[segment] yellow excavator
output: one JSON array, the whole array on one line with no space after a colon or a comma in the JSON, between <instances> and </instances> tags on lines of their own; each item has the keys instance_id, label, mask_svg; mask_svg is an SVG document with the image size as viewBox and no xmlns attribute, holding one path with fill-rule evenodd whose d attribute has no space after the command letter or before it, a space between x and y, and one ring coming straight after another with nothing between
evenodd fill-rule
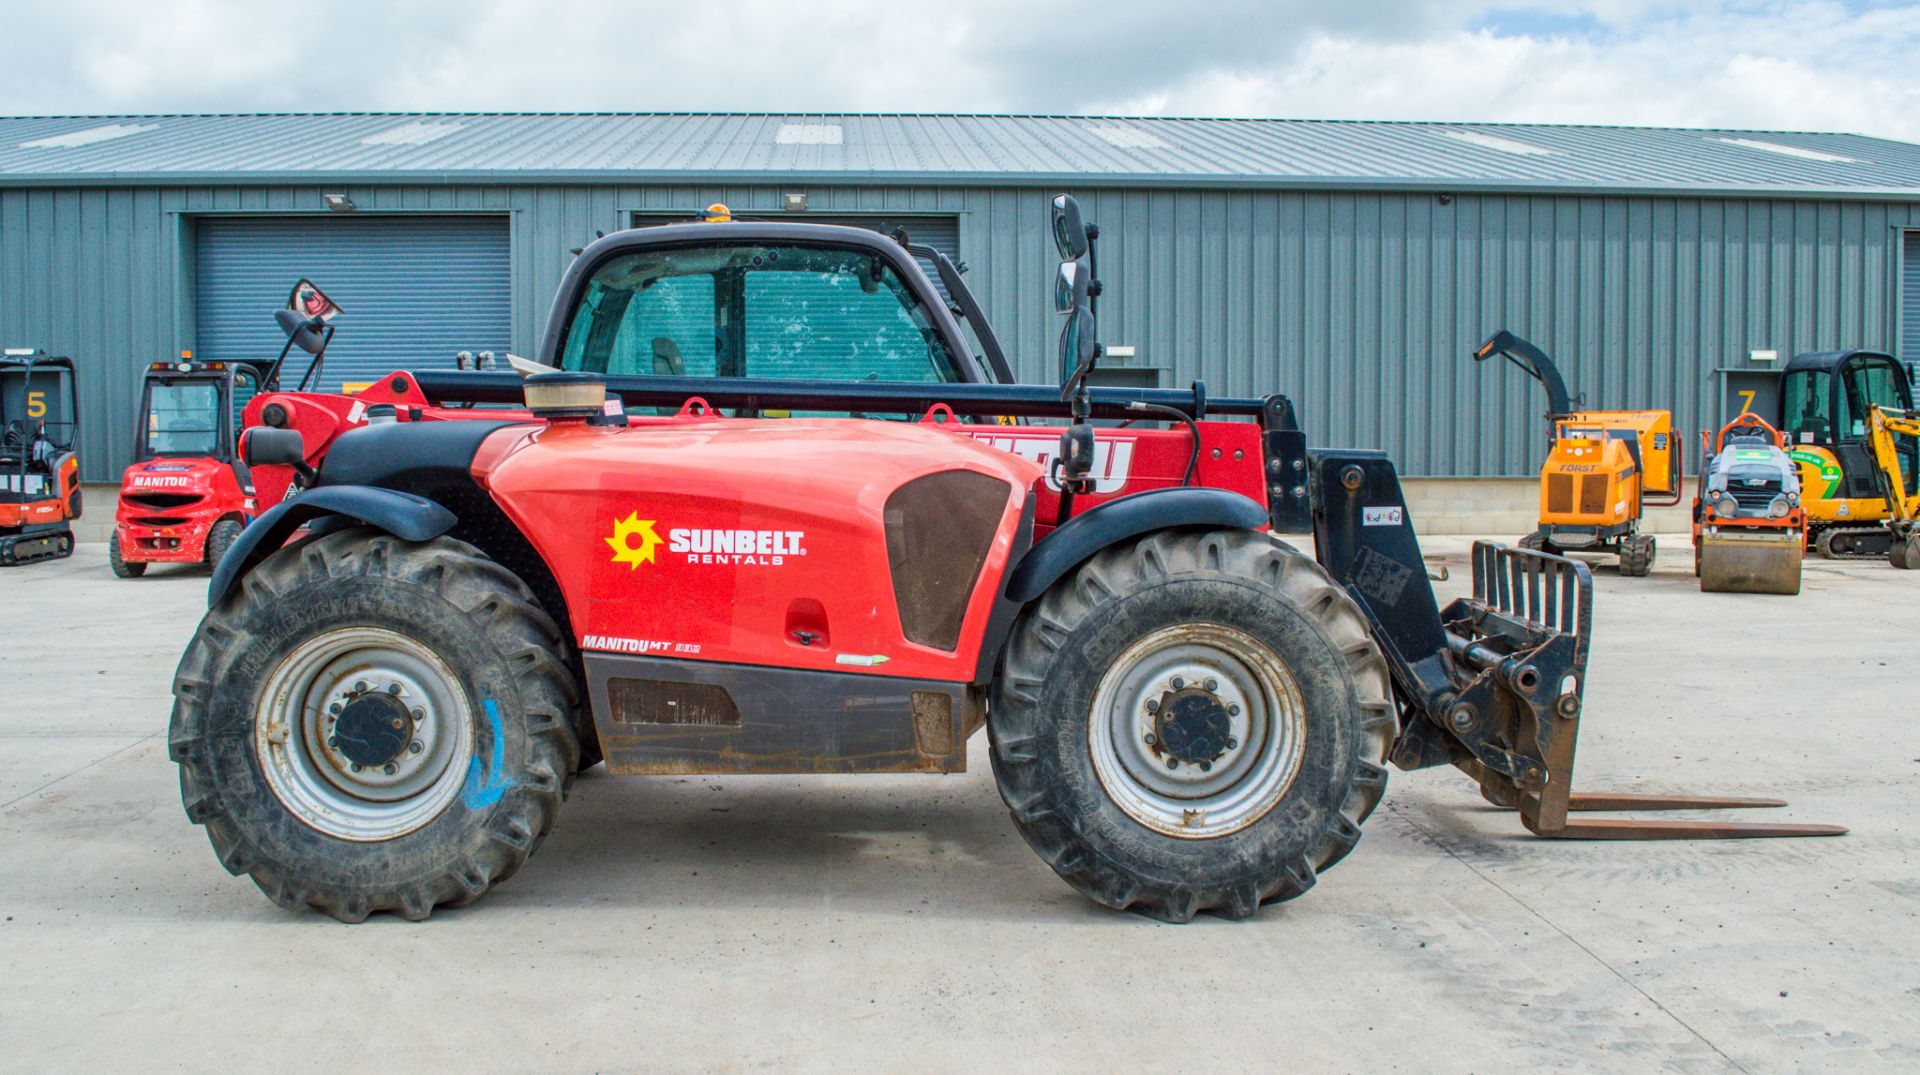
<instances>
[{"instance_id":1,"label":"yellow excavator","mask_svg":"<svg viewBox=\"0 0 1920 1075\"><path fill-rule=\"evenodd\" d=\"M1890 408L1872 404L1868 410L1867 442L1871 452L1875 474L1888 510L1885 522L1890 538L1888 560L1895 568L1920 569L1920 489L1916 489L1916 475L1903 464L1904 447L1920 440L1920 410Z\"/></svg>"},{"instance_id":2,"label":"yellow excavator","mask_svg":"<svg viewBox=\"0 0 1920 1075\"><path fill-rule=\"evenodd\" d=\"M1916 475L1920 475L1920 438L1901 428L1902 416L1915 411L1908 371L1890 355L1869 349L1798 353L1779 371L1741 371L1729 386L1732 404L1759 414L1788 435L1791 457L1799 468L1810 550L1828 559L1875 559L1892 554L1897 508L1914 497ZM1878 408L1891 424L1876 434L1871 414ZM1887 484L1889 470L1895 474L1892 487Z\"/></svg>"}]
</instances>

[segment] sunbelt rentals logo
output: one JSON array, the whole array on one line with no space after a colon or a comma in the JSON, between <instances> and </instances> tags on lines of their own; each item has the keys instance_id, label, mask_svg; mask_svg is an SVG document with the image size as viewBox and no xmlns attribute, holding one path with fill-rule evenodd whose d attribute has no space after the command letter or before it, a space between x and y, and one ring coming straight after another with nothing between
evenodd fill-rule
<instances>
[{"instance_id":1,"label":"sunbelt rentals logo","mask_svg":"<svg viewBox=\"0 0 1920 1075\"><path fill-rule=\"evenodd\" d=\"M783 566L789 558L807 555L805 531L738 528L669 528L663 541L656 529L659 520L639 520L637 511L615 522L612 533L604 539L612 551L612 562L635 568L642 564L657 564L660 545L665 544L669 558L691 564L730 566Z\"/></svg>"}]
</instances>

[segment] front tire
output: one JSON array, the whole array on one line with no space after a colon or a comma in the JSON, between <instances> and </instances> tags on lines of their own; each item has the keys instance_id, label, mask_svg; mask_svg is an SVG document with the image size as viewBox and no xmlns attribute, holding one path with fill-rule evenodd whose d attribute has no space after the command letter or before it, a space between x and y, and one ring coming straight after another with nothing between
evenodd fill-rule
<instances>
[{"instance_id":1,"label":"front tire","mask_svg":"<svg viewBox=\"0 0 1920 1075\"><path fill-rule=\"evenodd\" d=\"M113 574L118 578L127 579L138 578L144 575L148 565L144 562L125 560L122 545L122 533L116 529L109 537L109 564Z\"/></svg>"},{"instance_id":2,"label":"front tire","mask_svg":"<svg viewBox=\"0 0 1920 1075\"><path fill-rule=\"evenodd\" d=\"M469 903L518 870L548 833L577 757L572 719L577 699L555 626L518 578L467 544L443 538L415 545L363 527L306 540L273 554L205 617L178 667L169 742L189 819L204 826L217 856L230 873L247 874L272 900L290 909L312 907L354 923L379 910L423 920L436 905Z\"/></svg>"},{"instance_id":3,"label":"front tire","mask_svg":"<svg viewBox=\"0 0 1920 1075\"><path fill-rule=\"evenodd\" d=\"M1267 535L1250 531L1167 531L1103 551L1055 585L1021 616L1009 644L988 712L993 766L1002 796L1027 842L1071 885L1100 904L1181 922L1204 910L1244 918L1265 903L1297 897L1356 844L1362 823L1384 794L1386 756L1397 731L1388 670L1360 609L1316 563Z\"/></svg>"},{"instance_id":4,"label":"front tire","mask_svg":"<svg viewBox=\"0 0 1920 1075\"><path fill-rule=\"evenodd\" d=\"M209 531L205 547L205 563L211 569L217 567L227 552L242 533L243 527L242 523L233 519L222 519L214 524Z\"/></svg>"}]
</instances>

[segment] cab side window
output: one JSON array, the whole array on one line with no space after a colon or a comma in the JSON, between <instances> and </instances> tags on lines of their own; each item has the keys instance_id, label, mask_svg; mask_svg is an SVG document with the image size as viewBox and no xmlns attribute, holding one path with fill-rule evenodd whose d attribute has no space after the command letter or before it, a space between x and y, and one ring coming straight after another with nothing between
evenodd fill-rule
<instances>
[{"instance_id":1,"label":"cab side window","mask_svg":"<svg viewBox=\"0 0 1920 1075\"><path fill-rule=\"evenodd\" d=\"M1790 440L1795 443L1830 443L1832 439L1828 388L1829 380L1825 371L1802 370L1787 373L1783 387L1783 414Z\"/></svg>"},{"instance_id":2,"label":"cab side window","mask_svg":"<svg viewBox=\"0 0 1920 1075\"><path fill-rule=\"evenodd\" d=\"M561 356L563 368L610 374L846 381L952 382L960 379L958 366L930 312L886 258L864 250L837 246L728 244L648 250L613 259L595 270L572 317Z\"/></svg>"},{"instance_id":3,"label":"cab side window","mask_svg":"<svg viewBox=\"0 0 1920 1075\"><path fill-rule=\"evenodd\" d=\"M875 266L872 259L850 258L842 265L813 264L796 270L760 269L745 274L744 375L751 378L923 382L952 381L955 363L921 307L910 303L907 291L888 265Z\"/></svg>"},{"instance_id":4,"label":"cab side window","mask_svg":"<svg viewBox=\"0 0 1920 1075\"><path fill-rule=\"evenodd\" d=\"M573 320L563 358L563 368L621 375L711 376L716 373L715 299L714 278L709 274L668 275L627 282L603 270L589 287Z\"/></svg>"}]
</instances>

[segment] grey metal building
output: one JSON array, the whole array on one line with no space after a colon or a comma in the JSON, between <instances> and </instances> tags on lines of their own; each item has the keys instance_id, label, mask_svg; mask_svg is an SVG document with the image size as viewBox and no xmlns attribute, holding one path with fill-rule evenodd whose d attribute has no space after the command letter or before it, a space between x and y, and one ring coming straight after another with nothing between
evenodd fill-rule
<instances>
[{"instance_id":1,"label":"grey metal building","mask_svg":"<svg viewBox=\"0 0 1920 1075\"><path fill-rule=\"evenodd\" d=\"M1537 465L1539 394L1514 371L1471 363L1469 349L1494 328L1509 327L1549 349L1595 406L1671 406L1683 428L1703 423L1711 370L1754 351L1877 346L1920 360L1920 146L1843 134L1422 123L898 115L522 114L323 114L0 118L0 343L72 354L85 366L85 477L111 481L128 460L140 368L188 349L207 360L278 351L271 314L297 276L313 276L347 309L332 362L341 380L450 358L456 350L530 351L569 253L603 231L687 217L714 200L744 211L891 227L957 250L1026 380L1052 376L1048 195L1073 190L1102 228L1103 337L1173 384L1204 378L1213 394L1283 391L1295 398L1314 442L1385 447L1411 475L1516 476Z\"/></svg>"}]
</instances>

